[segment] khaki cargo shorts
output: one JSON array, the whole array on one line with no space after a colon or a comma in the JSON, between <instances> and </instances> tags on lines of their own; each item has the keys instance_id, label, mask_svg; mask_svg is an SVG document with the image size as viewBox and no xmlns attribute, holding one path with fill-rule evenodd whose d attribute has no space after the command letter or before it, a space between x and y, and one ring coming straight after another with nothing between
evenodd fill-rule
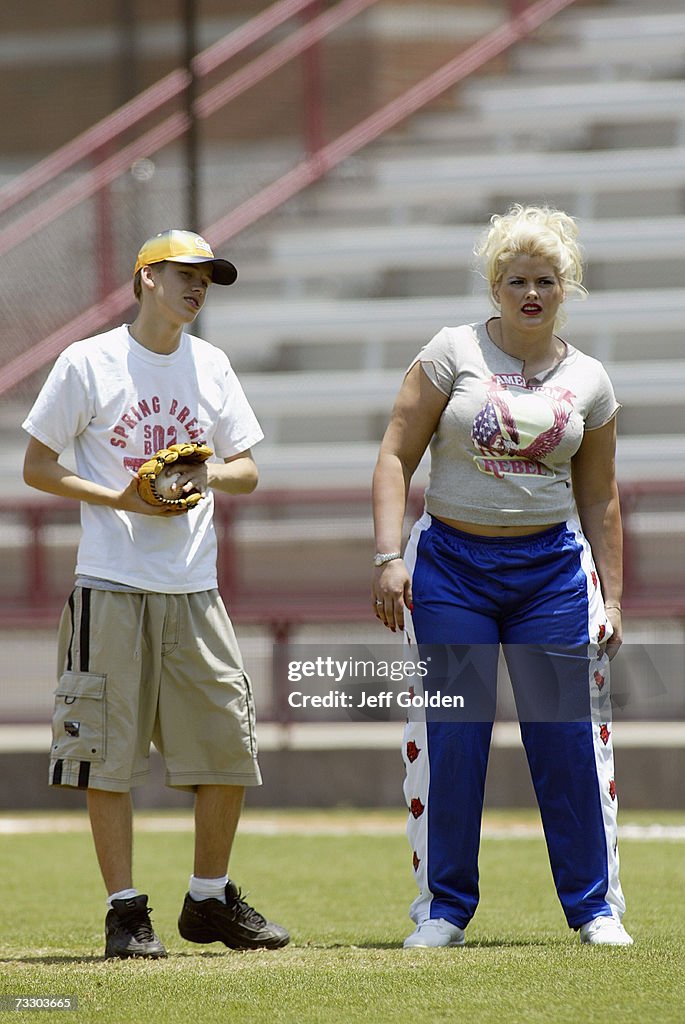
<instances>
[{"instance_id":1,"label":"khaki cargo shorts","mask_svg":"<svg viewBox=\"0 0 685 1024\"><path fill-rule=\"evenodd\" d=\"M217 590L186 594L134 593L75 588L64 610L59 629L59 682L56 690L49 784L121 792L145 781L150 775L150 745L152 741L164 759L167 786L193 790L200 784L260 785L253 697L230 620Z\"/></svg>"}]
</instances>

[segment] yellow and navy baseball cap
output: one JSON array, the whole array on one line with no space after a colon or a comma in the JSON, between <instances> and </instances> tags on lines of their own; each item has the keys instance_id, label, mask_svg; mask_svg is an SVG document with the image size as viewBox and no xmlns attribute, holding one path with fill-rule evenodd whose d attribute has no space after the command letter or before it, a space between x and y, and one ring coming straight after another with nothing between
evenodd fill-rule
<instances>
[{"instance_id":1,"label":"yellow and navy baseball cap","mask_svg":"<svg viewBox=\"0 0 685 1024\"><path fill-rule=\"evenodd\" d=\"M236 267L229 261L215 257L209 243L197 233L185 230L171 229L156 235L145 242L139 251L133 276L144 266L166 261L191 264L212 263L212 282L221 285L231 285L236 281L238 274Z\"/></svg>"}]
</instances>

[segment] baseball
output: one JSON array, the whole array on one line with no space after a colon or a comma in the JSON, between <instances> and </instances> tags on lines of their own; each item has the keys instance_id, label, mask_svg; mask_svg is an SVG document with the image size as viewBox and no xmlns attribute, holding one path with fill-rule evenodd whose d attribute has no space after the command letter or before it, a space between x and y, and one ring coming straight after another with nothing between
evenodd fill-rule
<instances>
[{"instance_id":1,"label":"baseball","mask_svg":"<svg viewBox=\"0 0 685 1024\"><path fill-rule=\"evenodd\" d=\"M155 488L160 497L166 500L173 500L182 497L178 482L181 476L180 471L173 465L163 469L157 477L155 483Z\"/></svg>"}]
</instances>

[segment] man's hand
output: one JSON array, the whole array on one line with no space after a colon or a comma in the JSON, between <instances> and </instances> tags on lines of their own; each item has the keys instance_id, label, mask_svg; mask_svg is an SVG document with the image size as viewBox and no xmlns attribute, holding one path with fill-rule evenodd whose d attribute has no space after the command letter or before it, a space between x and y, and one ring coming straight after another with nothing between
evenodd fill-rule
<instances>
[{"instance_id":1,"label":"man's hand","mask_svg":"<svg viewBox=\"0 0 685 1024\"><path fill-rule=\"evenodd\" d=\"M168 517L188 514L188 507L184 506L159 504L153 505L145 501L138 492L138 479L132 479L130 483L115 497L112 503L113 508L149 516L161 516Z\"/></svg>"}]
</instances>

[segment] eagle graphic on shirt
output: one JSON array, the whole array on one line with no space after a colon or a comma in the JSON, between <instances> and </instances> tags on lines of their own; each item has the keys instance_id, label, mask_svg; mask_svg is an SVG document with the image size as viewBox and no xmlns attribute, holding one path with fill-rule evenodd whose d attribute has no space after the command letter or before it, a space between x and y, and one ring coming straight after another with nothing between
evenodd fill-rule
<instances>
[{"instance_id":1,"label":"eagle graphic on shirt","mask_svg":"<svg viewBox=\"0 0 685 1024\"><path fill-rule=\"evenodd\" d=\"M473 421L470 439L481 456L493 456L498 459L517 459L544 465L546 458L559 446L573 409L568 399L572 397L561 389L530 388L523 377L518 375L507 375L505 384L502 379L503 375L494 375L487 384L486 400Z\"/></svg>"}]
</instances>

